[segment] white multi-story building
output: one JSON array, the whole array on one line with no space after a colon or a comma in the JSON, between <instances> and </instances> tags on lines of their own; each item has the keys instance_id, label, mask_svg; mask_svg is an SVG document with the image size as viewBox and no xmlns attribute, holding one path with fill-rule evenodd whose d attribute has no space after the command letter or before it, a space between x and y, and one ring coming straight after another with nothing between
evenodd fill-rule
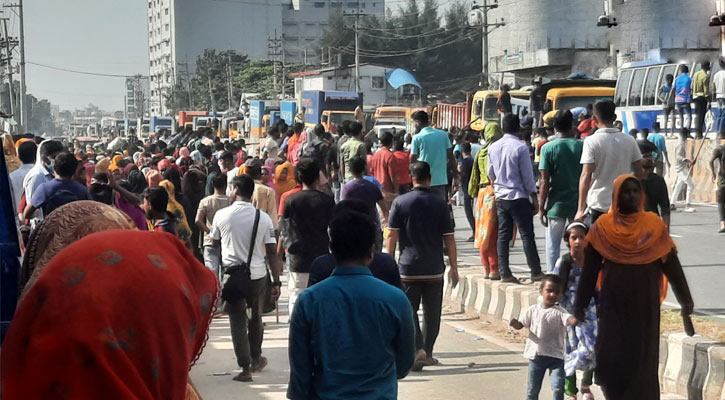
<instances>
[{"instance_id":1,"label":"white multi-story building","mask_svg":"<svg viewBox=\"0 0 725 400\"><path fill-rule=\"evenodd\" d=\"M282 39L286 62L303 62L306 49L308 62L316 62L318 42L327 26L331 12L353 12L358 9L364 13L382 16L385 10L385 0L361 0L349 1L327 0L148 0L149 92L149 111L152 116L168 114L163 100L175 83L186 79L196 71L196 59L206 49L227 50L232 49L246 55L253 60L265 59L269 57L268 39L276 36Z\"/></svg>"}]
</instances>

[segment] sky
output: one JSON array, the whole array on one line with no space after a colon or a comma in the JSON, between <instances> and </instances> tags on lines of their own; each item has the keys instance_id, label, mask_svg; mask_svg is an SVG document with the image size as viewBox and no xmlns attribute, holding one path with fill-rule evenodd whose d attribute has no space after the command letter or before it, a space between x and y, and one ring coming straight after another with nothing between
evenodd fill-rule
<instances>
[{"instance_id":1,"label":"sky","mask_svg":"<svg viewBox=\"0 0 725 400\"><path fill-rule=\"evenodd\" d=\"M74 110L83 108L91 103L108 112L123 110L125 79L121 78L98 77L71 73L49 69L29 64L31 62L75 70L125 75L148 74L147 0L24 0L24 8L26 51L26 79L28 92L41 99L45 98L64 109ZM16 15L6 8L5 16L10 18L8 28L17 36L18 24ZM4 4L15 3L17 0L2 0Z\"/></svg>"}]
</instances>

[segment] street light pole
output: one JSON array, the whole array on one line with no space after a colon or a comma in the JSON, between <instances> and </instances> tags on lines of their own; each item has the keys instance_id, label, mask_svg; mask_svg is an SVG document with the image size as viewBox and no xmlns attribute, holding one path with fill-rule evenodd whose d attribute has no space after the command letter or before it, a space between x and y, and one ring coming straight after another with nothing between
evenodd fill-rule
<instances>
[{"instance_id":1,"label":"street light pole","mask_svg":"<svg viewBox=\"0 0 725 400\"><path fill-rule=\"evenodd\" d=\"M20 97L21 131L27 128L28 118L26 104L26 93L25 52L24 23L24 13L23 0L19 0L18 3L19 18L20 62Z\"/></svg>"}]
</instances>

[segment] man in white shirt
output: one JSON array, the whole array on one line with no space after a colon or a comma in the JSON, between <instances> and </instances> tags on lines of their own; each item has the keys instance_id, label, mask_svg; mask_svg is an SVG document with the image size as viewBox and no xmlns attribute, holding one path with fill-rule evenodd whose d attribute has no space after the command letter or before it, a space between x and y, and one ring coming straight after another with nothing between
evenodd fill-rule
<instances>
[{"instance_id":1,"label":"man in white shirt","mask_svg":"<svg viewBox=\"0 0 725 400\"><path fill-rule=\"evenodd\" d=\"M18 146L17 152L22 165L16 170L9 174L12 188L13 202L14 209L16 212L24 191L23 182L25 177L35 164L36 158L37 145L32 140L27 142L24 142Z\"/></svg>"},{"instance_id":2,"label":"man in white shirt","mask_svg":"<svg viewBox=\"0 0 725 400\"><path fill-rule=\"evenodd\" d=\"M594 116L595 122L599 129L584 141L581 163L583 166L579 184L579 191L578 210L574 220L583 220L588 213L592 224L603 214L608 212L612 198L613 182L620 175L634 171L636 176L641 177L642 173L641 163L642 157L637 144L634 138L616 129L614 125L616 118L614 101L609 100L601 100L594 105Z\"/></svg>"},{"instance_id":3,"label":"man in white shirt","mask_svg":"<svg viewBox=\"0 0 725 400\"><path fill-rule=\"evenodd\" d=\"M243 370L232 379L244 382L252 382L252 372L260 372L267 364L267 359L261 356L263 336L262 311L264 303L267 281L267 270L265 262L265 254L269 263L273 280L272 297L279 298L281 284L279 278L282 268L281 262L277 254L274 227L270 217L264 211L259 211L259 219L250 262L248 267L251 283L244 298L227 302L226 307L229 317L233 345L238 365ZM216 212L214 217L210 234L213 240L214 246L221 247L222 265L225 271L230 268L246 265L248 258L254 223L257 211L251 203L251 199L255 185L254 180L248 175L234 177L232 196L235 200L233 204ZM251 318L247 319L247 307L251 308ZM235 272L244 274L246 271Z\"/></svg>"},{"instance_id":4,"label":"man in white shirt","mask_svg":"<svg viewBox=\"0 0 725 400\"><path fill-rule=\"evenodd\" d=\"M34 191L42 184L54 180L53 165L55 156L64 150L62 143L58 141L47 139L40 143L37 151L35 164L27 173L23 181L23 187L26 199L29 203ZM36 217L42 219L42 212L37 212Z\"/></svg>"},{"instance_id":5,"label":"man in white shirt","mask_svg":"<svg viewBox=\"0 0 725 400\"><path fill-rule=\"evenodd\" d=\"M712 79L713 93L714 91L718 104L719 111L717 121L718 130L720 139L725 138L725 57L720 56L719 60L720 70L716 73Z\"/></svg>"}]
</instances>

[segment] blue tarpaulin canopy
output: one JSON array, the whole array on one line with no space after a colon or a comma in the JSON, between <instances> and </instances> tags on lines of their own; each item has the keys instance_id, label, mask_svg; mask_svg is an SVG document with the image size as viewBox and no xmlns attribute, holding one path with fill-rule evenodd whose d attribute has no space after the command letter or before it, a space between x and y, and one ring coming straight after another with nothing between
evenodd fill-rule
<instances>
[{"instance_id":1,"label":"blue tarpaulin canopy","mask_svg":"<svg viewBox=\"0 0 725 400\"><path fill-rule=\"evenodd\" d=\"M386 74L386 78L391 87L397 89L402 86L410 84L416 86L420 88L421 86L415 78L411 73L403 69L396 69L391 71Z\"/></svg>"}]
</instances>

